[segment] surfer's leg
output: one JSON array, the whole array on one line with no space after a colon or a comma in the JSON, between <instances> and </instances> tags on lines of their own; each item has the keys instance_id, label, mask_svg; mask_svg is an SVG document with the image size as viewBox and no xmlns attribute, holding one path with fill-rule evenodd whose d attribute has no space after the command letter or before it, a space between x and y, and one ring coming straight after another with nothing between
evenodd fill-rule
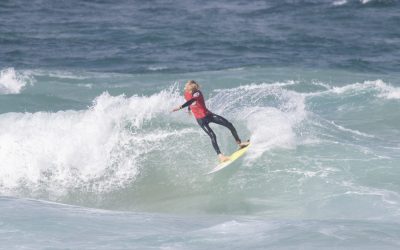
<instances>
[{"instance_id":1,"label":"surfer's leg","mask_svg":"<svg viewBox=\"0 0 400 250\"><path fill-rule=\"evenodd\" d=\"M237 143L240 144L241 142L241 141L233 124L226 119L221 116L214 114L213 115L212 113L210 122L214 122L215 123L223 126L229 129L231 132Z\"/></svg>"},{"instance_id":2,"label":"surfer's leg","mask_svg":"<svg viewBox=\"0 0 400 250\"><path fill-rule=\"evenodd\" d=\"M203 120L204 119L198 119L197 121L200 126L207 134L211 139L212 144L214 148L218 155L222 154L217 143L216 135L215 134L211 128L209 127L208 122Z\"/></svg>"}]
</instances>

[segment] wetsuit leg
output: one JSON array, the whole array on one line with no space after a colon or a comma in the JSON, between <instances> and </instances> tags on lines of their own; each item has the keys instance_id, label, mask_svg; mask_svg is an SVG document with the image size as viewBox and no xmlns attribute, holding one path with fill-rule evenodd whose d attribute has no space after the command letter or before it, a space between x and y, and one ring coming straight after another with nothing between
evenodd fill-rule
<instances>
[{"instance_id":1,"label":"wetsuit leg","mask_svg":"<svg viewBox=\"0 0 400 250\"><path fill-rule=\"evenodd\" d=\"M237 133L237 132L232 123L231 123L227 120L221 116L214 114L212 114L208 117L210 117L210 122L214 122L215 123L224 126L230 130L233 136L237 142L241 143L241 141Z\"/></svg>"},{"instance_id":2,"label":"wetsuit leg","mask_svg":"<svg viewBox=\"0 0 400 250\"><path fill-rule=\"evenodd\" d=\"M201 119L197 119L197 121L201 128L208 134L211 139L212 144L217 154L221 154L221 152L217 143L216 135L215 134L211 128L209 126L209 122L206 116L205 118Z\"/></svg>"}]
</instances>

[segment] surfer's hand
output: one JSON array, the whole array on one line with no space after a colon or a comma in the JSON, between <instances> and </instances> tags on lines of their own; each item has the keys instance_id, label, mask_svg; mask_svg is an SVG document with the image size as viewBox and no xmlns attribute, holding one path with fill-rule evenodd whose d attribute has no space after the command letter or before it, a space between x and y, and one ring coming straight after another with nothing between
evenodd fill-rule
<instances>
[{"instance_id":1,"label":"surfer's hand","mask_svg":"<svg viewBox=\"0 0 400 250\"><path fill-rule=\"evenodd\" d=\"M176 107L178 108L174 108L171 112L175 112L181 109L181 107Z\"/></svg>"}]
</instances>

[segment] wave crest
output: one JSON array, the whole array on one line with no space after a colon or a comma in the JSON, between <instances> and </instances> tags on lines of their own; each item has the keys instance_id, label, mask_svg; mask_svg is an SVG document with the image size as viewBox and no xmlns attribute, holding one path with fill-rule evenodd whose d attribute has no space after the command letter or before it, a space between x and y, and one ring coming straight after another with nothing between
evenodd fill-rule
<instances>
[{"instance_id":1,"label":"wave crest","mask_svg":"<svg viewBox=\"0 0 400 250\"><path fill-rule=\"evenodd\" d=\"M18 94L28 85L32 85L34 81L34 79L29 75L25 73L19 73L13 68L7 68L0 71L0 94Z\"/></svg>"},{"instance_id":2,"label":"wave crest","mask_svg":"<svg viewBox=\"0 0 400 250\"><path fill-rule=\"evenodd\" d=\"M3 166L0 176L0 186L5 194L20 193L22 189L29 188L30 192L49 192L53 195L59 196L64 194L68 189L75 188L90 191L104 191L119 188L134 179L138 172L140 166L139 161L141 156L152 150L152 141L162 140L172 133L163 133L162 129L145 131L142 128L143 123L165 112L177 98L177 92L171 89L161 92L149 97L133 96L129 98L122 96L111 96L105 93L96 98L92 107L83 111L62 111L54 113L8 113L0 116L0 160Z\"/></svg>"}]
</instances>

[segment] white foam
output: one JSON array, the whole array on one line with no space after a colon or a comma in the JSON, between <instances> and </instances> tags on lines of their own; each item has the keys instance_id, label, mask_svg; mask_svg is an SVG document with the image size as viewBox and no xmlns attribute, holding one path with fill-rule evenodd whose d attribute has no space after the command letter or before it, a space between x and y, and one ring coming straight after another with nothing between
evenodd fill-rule
<instances>
[{"instance_id":1,"label":"white foam","mask_svg":"<svg viewBox=\"0 0 400 250\"><path fill-rule=\"evenodd\" d=\"M168 67L166 66L149 66L148 69L152 71L160 71L168 69Z\"/></svg>"},{"instance_id":2,"label":"white foam","mask_svg":"<svg viewBox=\"0 0 400 250\"><path fill-rule=\"evenodd\" d=\"M85 88L92 89L93 88L93 84L89 83L90 84L78 84L79 87L84 87Z\"/></svg>"},{"instance_id":3,"label":"white foam","mask_svg":"<svg viewBox=\"0 0 400 250\"><path fill-rule=\"evenodd\" d=\"M358 131L358 130L346 128L342 126L335 123L336 122L331 121L331 125L332 124L337 128L342 131L348 132L361 136L370 138L374 138L376 136L372 135Z\"/></svg>"},{"instance_id":4,"label":"white foam","mask_svg":"<svg viewBox=\"0 0 400 250\"><path fill-rule=\"evenodd\" d=\"M103 74L96 72L97 73L85 72L81 72L77 71L73 72L58 70L46 71L48 70L26 70L30 75L41 76L51 77L55 78L66 79L83 80L96 77L102 76ZM108 73L106 74L110 74L112 73Z\"/></svg>"},{"instance_id":5,"label":"white foam","mask_svg":"<svg viewBox=\"0 0 400 250\"><path fill-rule=\"evenodd\" d=\"M0 94L17 94L21 92L24 88L26 85L33 84L33 78L28 75L29 74L20 73L16 72L14 68L7 68L0 71Z\"/></svg>"},{"instance_id":6,"label":"white foam","mask_svg":"<svg viewBox=\"0 0 400 250\"><path fill-rule=\"evenodd\" d=\"M17 189L25 187L32 191L44 189L57 197L71 188L79 188L99 192L113 190L133 181L140 170L140 161L141 157L152 150L161 142L171 137L176 137L191 132L158 129L142 131L143 123L168 111L180 101L177 91L172 88L148 97L142 96L133 96L129 98L122 96L110 96L107 92L98 97L91 108L81 111L62 111L55 113L9 113L0 115L0 187L2 194L12 194Z\"/></svg>"},{"instance_id":7,"label":"white foam","mask_svg":"<svg viewBox=\"0 0 400 250\"><path fill-rule=\"evenodd\" d=\"M369 196L373 196L380 197L383 202L384 202L386 206L394 206L395 209L400 212L399 206L398 205L400 202L400 194L394 191L374 187L359 185L353 184L355 183L348 181L350 182L343 182L342 185L350 189L343 194L348 195L352 195Z\"/></svg>"},{"instance_id":8,"label":"white foam","mask_svg":"<svg viewBox=\"0 0 400 250\"><path fill-rule=\"evenodd\" d=\"M359 1L363 4L366 4L372 1L373 0L361 0Z\"/></svg>"},{"instance_id":9,"label":"white foam","mask_svg":"<svg viewBox=\"0 0 400 250\"><path fill-rule=\"evenodd\" d=\"M346 0L337 0L332 3L335 6L341 6L346 4L349 2ZM374 0L360 0L358 1L362 4L367 4L373 1Z\"/></svg>"},{"instance_id":10,"label":"white foam","mask_svg":"<svg viewBox=\"0 0 400 250\"><path fill-rule=\"evenodd\" d=\"M264 83L258 83L260 84L253 83L239 86L239 87L228 89L214 89L215 92L228 92L232 93L233 92L237 92L238 90L247 91L257 90L268 89L276 89L282 87L294 85L299 84L299 81L290 80L285 82Z\"/></svg>"},{"instance_id":11,"label":"white foam","mask_svg":"<svg viewBox=\"0 0 400 250\"><path fill-rule=\"evenodd\" d=\"M239 87L225 90L216 90L217 94L210 100L212 109L217 112L227 114L245 122L247 127L251 134L252 147L248 154L246 155L248 159L254 160L259 157L264 153L275 148L294 148L298 142L294 128L306 117L304 98L302 94L283 89L286 86L298 83L294 81L288 82L283 82L244 85Z\"/></svg>"},{"instance_id":12,"label":"white foam","mask_svg":"<svg viewBox=\"0 0 400 250\"><path fill-rule=\"evenodd\" d=\"M341 6L347 4L347 0L336 0L338 1L334 1L333 4L335 6Z\"/></svg>"},{"instance_id":13,"label":"white foam","mask_svg":"<svg viewBox=\"0 0 400 250\"><path fill-rule=\"evenodd\" d=\"M324 88L328 90L329 89L331 89L331 86L328 84L324 83L320 81L313 80L311 83L316 86L319 86Z\"/></svg>"},{"instance_id":14,"label":"white foam","mask_svg":"<svg viewBox=\"0 0 400 250\"><path fill-rule=\"evenodd\" d=\"M332 92L338 94L348 93L351 92L355 92L355 93L363 91L377 91L376 96L380 98L391 99L400 99L400 88L390 85L379 79L378 80L370 81L365 81L361 83L356 83L347 85L340 87L333 87L327 92Z\"/></svg>"}]
</instances>

